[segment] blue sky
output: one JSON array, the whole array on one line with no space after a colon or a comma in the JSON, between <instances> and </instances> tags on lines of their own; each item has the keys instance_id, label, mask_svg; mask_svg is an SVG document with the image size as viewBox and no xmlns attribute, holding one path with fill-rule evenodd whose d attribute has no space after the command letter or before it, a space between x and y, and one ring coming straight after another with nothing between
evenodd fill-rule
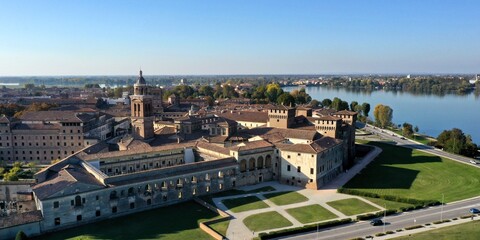
<instances>
[{"instance_id":1,"label":"blue sky","mask_svg":"<svg viewBox=\"0 0 480 240\"><path fill-rule=\"evenodd\" d=\"M480 73L480 1L403 0L363 1L200 1L143 1L139 0L121 1L44 1L0 0L0 76L25 75L135 75L141 66L146 75L163 74L308 74L343 73Z\"/></svg>"}]
</instances>

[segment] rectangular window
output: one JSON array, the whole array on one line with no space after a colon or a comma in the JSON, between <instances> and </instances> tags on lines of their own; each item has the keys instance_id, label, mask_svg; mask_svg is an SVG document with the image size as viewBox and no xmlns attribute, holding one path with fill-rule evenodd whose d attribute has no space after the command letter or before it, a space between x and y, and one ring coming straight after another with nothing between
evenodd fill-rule
<instances>
[{"instance_id":1,"label":"rectangular window","mask_svg":"<svg viewBox=\"0 0 480 240\"><path fill-rule=\"evenodd\" d=\"M310 170L310 174L314 174L314 169L312 167Z\"/></svg>"},{"instance_id":2,"label":"rectangular window","mask_svg":"<svg viewBox=\"0 0 480 240\"><path fill-rule=\"evenodd\" d=\"M117 211L117 207L115 206L113 207L112 208L112 213L116 213Z\"/></svg>"},{"instance_id":3,"label":"rectangular window","mask_svg":"<svg viewBox=\"0 0 480 240\"><path fill-rule=\"evenodd\" d=\"M81 221L82 219L82 215L77 215L77 221Z\"/></svg>"},{"instance_id":4,"label":"rectangular window","mask_svg":"<svg viewBox=\"0 0 480 240\"><path fill-rule=\"evenodd\" d=\"M60 225L60 218L55 218L54 222L56 226Z\"/></svg>"},{"instance_id":5,"label":"rectangular window","mask_svg":"<svg viewBox=\"0 0 480 240\"><path fill-rule=\"evenodd\" d=\"M301 172L301 167L299 165L297 168L297 172Z\"/></svg>"},{"instance_id":6,"label":"rectangular window","mask_svg":"<svg viewBox=\"0 0 480 240\"><path fill-rule=\"evenodd\" d=\"M54 209L55 208L58 208L59 206L59 202L57 201L56 200L53 204Z\"/></svg>"},{"instance_id":7,"label":"rectangular window","mask_svg":"<svg viewBox=\"0 0 480 240\"><path fill-rule=\"evenodd\" d=\"M96 210L96 217L102 216L101 215L101 211L100 210Z\"/></svg>"},{"instance_id":8,"label":"rectangular window","mask_svg":"<svg viewBox=\"0 0 480 240\"><path fill-rule=\"evenodd\" d=\"M290 165L287 165L287 171L290 171L291 169Z\"/></svg>"}]
</instances>

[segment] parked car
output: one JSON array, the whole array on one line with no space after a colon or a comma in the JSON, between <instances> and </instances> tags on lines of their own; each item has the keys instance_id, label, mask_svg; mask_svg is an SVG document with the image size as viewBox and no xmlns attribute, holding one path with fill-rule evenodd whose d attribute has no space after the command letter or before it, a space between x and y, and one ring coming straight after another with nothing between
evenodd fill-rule
<instances>
[{"instance_id":1,"label":"parked car","mask_svg":"<svg viewBox=\"0 0 480 240\"><path fill-rule=\"evenodd\" d=\"M405 137L401 137L402 140L406 140L406 138Z\"/></svg>"},{"instance_id":2,"label":"parked car","mask_svg":"<svg viewBox=\"0 0 480 240\"><path fill-rule=\"evenodd\" d=\"M379 219L374 219L370 221L370 223L372 226L376 226L383 225L383 221Z\"/></svg>"},{"instance_id":3,"label":"parked car","mask_svg":"<svg viewBox=\"0 0 480 240\"><path fill-rule=\"evenodd\" d=\"M472 208L468 211L473 214L477 214L480 213L480 209L479 211L477 208Z\"/></svg>"},{"instance_id":4,"label":"parked car","mask_svg":"<svg viewBox=\"0 0 480 240\"><path fill-rule=\"evenodd\" d=\"M475 164L477 164L477 162L473 160L470 160L470 163Z\"/></svg>"}]
</instances>

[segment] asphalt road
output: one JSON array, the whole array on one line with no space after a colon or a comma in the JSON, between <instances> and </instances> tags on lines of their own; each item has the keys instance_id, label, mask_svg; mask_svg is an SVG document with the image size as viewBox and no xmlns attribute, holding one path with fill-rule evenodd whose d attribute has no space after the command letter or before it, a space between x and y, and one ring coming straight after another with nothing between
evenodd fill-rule
<instances>
[{"instance_id":1,"label":"asphalt road","mask_svg":"<svg viewBox=\"0 0 480 240\"><path fill-rule=\"evenodd\" d=\"M424 209L387 216L384 220L386 222L385 226L371 226L369 221L363 221L352 224L340 226L322 230L318 232L313 232L296 235L292 235L287 237L279 238L277 239L289 239L293 240L300 239L351 239L357 237L375 236L374 235L380 232L391 231L415 225L430 223L444 219L450 219L470 214L469 209L474 207L476 208L480 208L480 197L452 203L443 206L443 212L442 210L442 206L431 207Z\"/></svg>"},{"instance_id":2,"label":"asphalt road","mask_svg":"<svg viewBox=\"0 0 480 240\"><path fill-rule=\"evenodd\" d=\"M355 223L321 230L318 233L317 231L279 238L277 239L289 239L293 240L300 239L349 239L359 237L374 236L376 233L395 230L415 225L430 223L444 219L450 219L470 214L469 211L470 208L480 208L480 197L470 199L451 203L441 206L429 207L429 208L388 216L384 219L385 225L381 226L371 226L368 220ZM478 167L480 166L469 163L472 158L470 158L448 153L438 149L411 141L407 139L402 139L402 137L390 131L377 128L367 125L364 130L394 142L399 146L406 147L423 151L436 155L448 158Z\"/></svg>"}]
</instances>

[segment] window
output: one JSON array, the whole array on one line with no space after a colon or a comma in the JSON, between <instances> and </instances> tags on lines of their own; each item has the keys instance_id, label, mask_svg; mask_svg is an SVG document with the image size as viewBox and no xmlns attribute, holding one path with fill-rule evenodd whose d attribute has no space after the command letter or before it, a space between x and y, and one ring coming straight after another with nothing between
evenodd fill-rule
<instances>
[{"instance_id":1,"label":"window","mask_svg":"<svg viewBox=\"0 0 480 240\"><path fill-rule=\"evenodd\" d=\"M287 155L287 158L290 159L290 155Z\"/></svg>"},{"instance_id":2,"label":"window","mask_svg":"<svg viewBox=\"0 0 480 240\"><path fill-rule=\"evenodd\" d=\"M297 172L301 172L301 167L299 165L297 168Z\"/></svg>"},{"instance_id":3,"label":"window","mask_svg":"<svg viewBox=\"0 0 480 240\"><path fill-rule=\"evenodd\" d=\"M301 156L300 152L299 154L298 152L297 156Z\"/></svg>"},{"instance_id":4,"label":"window","mask_svg":"<svg viewBox=\"0 0 480 240\"><path fill-rule=\"evenodd\" d=\"M81 221L82 219L82 215L77 215L77 221Z\"/></svg>"},{"instance_id":5,"label":"window","mask_svg":"<svg viewBox=\"0 0 480 240\"><path fill-rule=\"evenodd\" d=\"M310 168L310 174L314 174L314 169L312 168Z\"/></svg>"},{"instance_id":6,"label":"window","mask_svg":"<svg viewBox=\"0 0 480 240\"><path fill-rule=\"evenodd\" d=\"M99 196L97 194L96 198L97 202L99 200Z\"/></svg>"},{"instance_id":7,"label":"window","mask_svg":"<svg viewBox=\"0 0 480 240\"><path fill-rule=\"evenodd\" d=\"M287 165L287 171L290 171L291 170L291 166L289 165Z\"/></svg>"},{"instance_id":8,"label":"window","mask_svg":"<svg viewBox=\"0 0 480 240\"><path fill-rule=\"evenodd\" d=\"M117 213L117 206L113 206L115 207L112 207L112 213Z\"/></svg>"},{"instance_id":9,"label":"window","mask_svg":"<svg viewBox=\"0 0 480 240\"><path fill-rule=\"evenodd\" d=\"M102 216L101 215L101 211L100 210L96 210L96 217Z\"/></svg>"},{"instance_id":10,"label":"window","mask_svg":"<svg viewBox=\"0 0 480 240\"><path fill-rule=\"evenodd\" d=\"M58 208L59 206L59 202L57 201L56 200L53 204L54 209L55 208Z\"/></svg>"},{"instance_id":11,"label":"window","mask_svg":"<svg viewBox=\"0 0 480 240\"><path fill-rule=\"evenodd\" d=\"M130 203L130 209L134 209L135 207L135 203L131 202L133 203Z\"/></svg>"},{"instance_id":12,"label":"window","mask_svg":"<svg viewBox=\"0 0 480 240\"><path fill-rule=\"evenodd\" d=\"M56 226L60 225L60 218L55 218L54 222Z\"/></svg>"}]
</instances>

